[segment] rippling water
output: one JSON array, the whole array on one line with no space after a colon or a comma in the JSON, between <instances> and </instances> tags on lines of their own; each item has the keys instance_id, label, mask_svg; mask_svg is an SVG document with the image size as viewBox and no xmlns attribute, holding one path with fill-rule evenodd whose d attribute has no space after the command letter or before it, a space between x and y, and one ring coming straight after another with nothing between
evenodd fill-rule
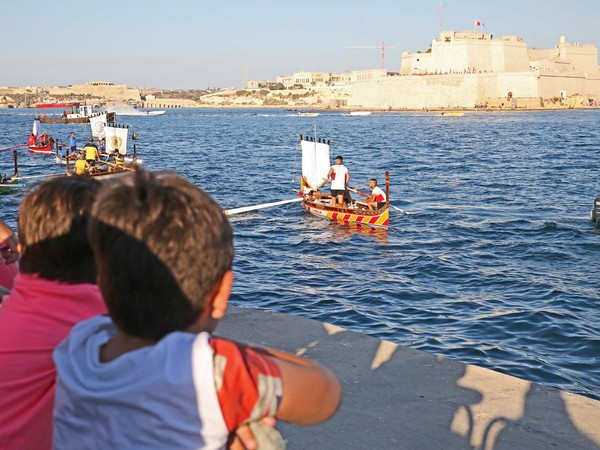
<instances>
[{"instance_id":1,"label":"rippling water","mask_svg":"<svg viewBox=\"0 0 600 450\"><path fill-rule=\"evenodd\" d=\"M409 212L408 216L391 210L390 230L371 232L337 224L307 215L298 204L233 217L236 249L234 303L310 317L559 388L600 398L600 258L600 233L588 219L593 199L600 191L599 110L527 113L481 113L449 118L434 114L375 114L365 117L323 112L318 118L305 118L279 110L170 110L162 117L120 117L137 130L140 153L147 168L176 170L215 196L227 208L292 198L297 185L300 160L298 133L313 133L315 123L319 136L333 139L332 153L344 155L354 186L366 186L371 175L383 179L386 168L391 172L391 203ZM34 113L32 109L0 112L0 148L25 141ZM21 176L61 171L46 158L21 152ZM0 197L0 216L13 225L22 191ZM54 136L65 140L72 128L82 137L89 133L87 126L47 125ZM0 153L0 169L10 173L10 152Z\"/></svg>"}]
</instances>

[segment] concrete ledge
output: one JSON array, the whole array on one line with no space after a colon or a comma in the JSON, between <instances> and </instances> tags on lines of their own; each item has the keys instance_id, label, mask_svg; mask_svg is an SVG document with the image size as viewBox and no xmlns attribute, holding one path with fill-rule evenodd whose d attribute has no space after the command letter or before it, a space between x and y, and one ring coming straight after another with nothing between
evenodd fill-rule
<instances>
[{"instance_id":1,"label":"concrete ledge","mask_svg":"<svg viewBox=\"0 0 600 450\"><path fill-rule=\"evenodd\" d=\"M306 356L326 366L335 372L343 383L344 395L342 406L334 418L325 424L311 427L297 427L281 423L278 427L288 442L288 449L404 449L408 450L457 449L507 450L522 449L600 449L600 402L586 397L571 394L489 370L451 360L308 319L282 314L230 306L227 317L219 326L216 334L236 340L271 346Z\"/></svg>"}]
</instances>

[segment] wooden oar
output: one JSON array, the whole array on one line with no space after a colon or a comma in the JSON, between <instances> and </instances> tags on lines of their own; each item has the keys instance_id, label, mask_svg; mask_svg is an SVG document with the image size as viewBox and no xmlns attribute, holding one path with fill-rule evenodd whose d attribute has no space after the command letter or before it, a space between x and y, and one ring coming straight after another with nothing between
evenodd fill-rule
<instances>
[{"instance_id":1,"label":"wooden oar","mask_svg":"<svg viewBox=\"0 0 600 450\"><path fill-rule=\"evenodd\" d=\"M4 148L0 148L0 152L2 151L6 151L19 148L26 147L29 145L27 144L20 144L22 145L18 145Z\"/></svg>"},{"instance_id":2,"label":"wooden oar","mask_svg":"<svg viewBox=\"0 0 600 450\"><path fill-rule=\"evenodd\" d=\"M104 164L121 169L129 171L134 171L136 170L129 167L123 166L120 167L115 164L108 161L98 160L96 162L97 164L101 163Z\"/></svg>"},{"instance_id":3,"label":"wooden oar","mask_svg":"<svg viewBox=\"0 0 600 450\"><path fill-rule=\"evenodd\" d=\"M49 178L61 176L64 176L64 174L55 174L53 175L44 175L30 176L26 176L22 177L20 176L12 178L10 179L23 180L31 179L44 178Z\"/></svg>"},{"instance_id":4,"label":"wooden oar","mask_svg":"<svg viewBox=\"0 0 600 450\"><path fill-rule=\"evenodd\" d=\"M348 190L352 192L356 193L365 197L366 198L372 197L369 195L359 191L356 189L349 187L347 187Z\"/></svg>"},{"instance_id":5,"label":"wooden oar","mask_svg":"<svg viewBox=\"0 0 600 450\"><path fill-rule=\"evenodd\" d=\"M367 198L371 196L366 194L365 194L355 189L348 187L348 190L352 192L356 193L363 196ZM402 214L409 215L409 213L400 208L397 207L393 205L388 202L388 205L398 211L402 213Z\"/></svg>"},{"instance_id":6,"label":"wooden oar","mask_svg":"<svg viewBox=\"0 0 600 450\"><path fill-rule=\"evenodd\" d=\"M256 210L268 208L282 205L292 203L303 201L303 197L297 197L297 198L275 202L256 205L226 210L224 211L225 215L230 216L230 215L239 214Z\"/></svg>"}]
</instances>

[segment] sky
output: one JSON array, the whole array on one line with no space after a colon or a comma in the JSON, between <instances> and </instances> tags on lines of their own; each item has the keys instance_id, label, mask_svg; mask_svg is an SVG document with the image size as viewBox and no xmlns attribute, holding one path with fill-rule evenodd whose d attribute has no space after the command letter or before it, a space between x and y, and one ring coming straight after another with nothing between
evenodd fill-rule
<instances>
[{"instance_id":1,"label":"sky","mask_svg":"<svg viewBox=\"0 0 600 450\"><path fill-rule=\"evenodd\" d=\"M0 0L0 86L54 86L96 81L123 83L133 87L157 87L171 89L204 89L208 87L242 87L244 80L274 80L277 76L302 71L340 72L381 67L381 44L386 43L385 64L388 71L399 71L402 51L425 51L441 29L460 31L473 29L474 19L485 23L483 31L495 36L518 35L532 48L551 48L556 46L561 35L565 35L568 43L592 43L600 47L600 0L443 0L440 15L440 0L306 0L302 1L232 0L208 1L202 0L126 0L106 2L83 0ZM376 48L348 48L358 46Z\"/></svg>"}]
</instances>

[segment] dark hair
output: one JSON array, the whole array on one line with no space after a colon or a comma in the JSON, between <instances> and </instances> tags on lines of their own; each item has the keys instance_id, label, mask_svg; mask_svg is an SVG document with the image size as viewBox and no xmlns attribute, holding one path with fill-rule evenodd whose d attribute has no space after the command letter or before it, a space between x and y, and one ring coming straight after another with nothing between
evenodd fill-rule
<instances>
[{"instance_id":1,"label":"dark hair","mask_svg":"<svg viewBox=\"0 0 600 450\"><path fill-rule=\"evenodd\" d=\"M175 174L163 174L159 178L138 168L135 173L121 177L99 195L94 205L88 231L90 242L95 254L98 271L98 283L114 323L123 331L134 336L150 339L159 339L173 331L185 329L194 323L205 307L205 302L226 271L231 269L233 257L232 229L221 208L209 195L189 182Z\"/></svg>"},{"instance_id":2,"label":"dark hair","mask_svg":"<svg viewBox=\"0 0 600 450\"><path fill-rule=\"evenodd\" d=\"M378 184L377 179L373 178L371 178L370 181L374 181L375 183L376 186Z\"/></svg>"},{"instance_id":3,"label":"dark hair","mask_svg":"<svg viewBox=\"0 0 600 450\"><path fill-rule=\"evenodd\" d=\"M98 181L88 177L73 176L50 178L33 187L26 195L20 207L18 220L19 238L22 248L20 263L20 272L28 274L36 274L41 278L73 284L96 283L96 275L93 255L87 239L86 229L92 204L100 186Z\"/></svg>"},{"instance_id":4,"label":"dark hair","mask_svg":"<svg viewBox=\"0 0 600 450\"><path fill-rule=\"evenodd\" d=\"M337 155L335 159L337 159L335 160L339 159L343 161L343 157L339 155L338 156Z\"/></svg>"}]
</instances>

